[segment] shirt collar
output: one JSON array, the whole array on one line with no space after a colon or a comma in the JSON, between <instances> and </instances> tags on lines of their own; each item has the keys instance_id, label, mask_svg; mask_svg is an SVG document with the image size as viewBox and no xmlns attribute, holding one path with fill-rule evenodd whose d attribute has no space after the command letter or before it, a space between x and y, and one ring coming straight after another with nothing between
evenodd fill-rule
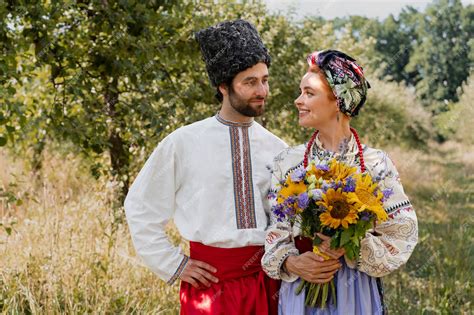
<instances>
[{"instance_id":1,"label":"shirt collar","mask_svg":"<svg viewBox=\"0 0 474 315\"><path fill-rule=\"evenodd\" d=\"M215 116L218 121L223 124L228 126L235 127L249 127L253 125L254 121L253 119L251 122L235 122L227 120L226 120L219 115L219 113L218 112Z\"/></svg>"}]
</instances>

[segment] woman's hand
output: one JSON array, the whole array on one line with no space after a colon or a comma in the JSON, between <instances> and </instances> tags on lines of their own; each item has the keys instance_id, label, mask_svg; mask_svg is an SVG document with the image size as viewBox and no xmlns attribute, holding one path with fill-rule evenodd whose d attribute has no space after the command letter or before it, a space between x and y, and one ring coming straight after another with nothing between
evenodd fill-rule
<instances>
[{"instance_id":1,"label":"woman's hand","mask_svg":"<svg viewBox=\"0 0 474 315\"><path fill-rule=\"evenodd\" d=\"M334 275L339 269L341 265L339 261L334 259L326 260L312 252L306 252L298 256L290 256L285 260L284 265L287 271L300 277L308 282L322 284L330 281L333 279Z\"/></svg>"},{"instance_id":2,"label":"woman's hand","mask_svg":"<svg viewBox=\"0 0 474 315\"><path fill-rule=\"evenodd\" d=\"M214 273L218 270L216 268L204 262L198 260L190 259L187 263L185 268L179 277L181 280L189 283L195 288L199 288L203 286L210 287L211 285L210 281L217 283L219 279L214 276L210 273Z\"/></svg>"},{"instance_id":3,"label":"woman's hand","mask_svg":"<svg viewBox=\"0 0 474 315\"><path fill-rule=\"evenodd\" d=\"M322 253L323 253L329 256L334 259L338 259L345 254L345 249L343 248L337 249L335 250L330 248L331 237L325 235L321 233L316 233L316 236L323 240L323 241L318 247Z\"/></svg>"}]
</instances>

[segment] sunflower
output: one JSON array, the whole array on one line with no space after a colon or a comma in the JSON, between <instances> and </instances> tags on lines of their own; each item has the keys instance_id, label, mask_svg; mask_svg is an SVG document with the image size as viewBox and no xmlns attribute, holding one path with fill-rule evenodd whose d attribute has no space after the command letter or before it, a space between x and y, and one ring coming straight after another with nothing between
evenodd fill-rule
<instances>
[{"instance_id":1,"label":"sunflower","mask_svg":"<svg viewBox=\"0 0 474 315\"><path fill-rule=\"evenodd\" d=\"M348 201L348 197L347 193L343 192L341 188L335 190L331 188L322 196L322 200L315 203L323 207L327 210L319 216L321 224L336 229L341 225L347 229L349 224L356 223L358 216L358 212L356 207Z\"/></svg>"},{"instance_id":2,"label":"sunflower","mask_svg":"<svg viewBox=\"0 0 474 315\"><path fill-rule=\"evenodd\" d=\"M355 167L351 167L345 164L346 163L338 162L337 160L333 159L331 162L331 167L329 172L332 174L332 179L337 182L338 181L342 181L344 180L351 175L356 173L357 172L357 168Z\"/></svg>"},{"instance_id":3,"label":"sunflower","mask_svg":"<svg viewBox=\"0 0 474 315\"><path fill-rule=\"evenodd\" d=\"M356 178L355 192L348 192L348 198L349 202L354 203L358 208L359 212L366 210L370 211L377 215L378 220L383 221L387 220L388 216L383 207L383 201L382 203L383 194L378 188L377 184L373 182L372 178L369 174L365 174L354 177Z\"/></svg>"},{"instance_id":4,"label":"sunflower","mask_svg":"<svg viewBox=\"0 0 474 315\"><path fill-rule=\"evenodd\" d=\"M318 179L322 178L324 180L331 180L333 176L331 172L329 166L327 170L320 168L317 167L313 164L312 164L307 172L307 176L309 177L313 175Z\"/></svg>"},{"instance_id":5,"label":"sunflower","mask_svg":"<svg viewBox=\"0 0 474 315\"><path fill-rule=\"evenodd\" d=\"M340 162L333 158L327 165L321 165L315 166L313 163L307 173L309 175L315 175L317 179L321 178L327 181L342 181L351 175L357 172L357 167L350 167L344 163Z\"/></svg>"},{"instance_id":6,"label":"sunflower","mask_svg":"<svg viewBox=\"0 0 474 315\"><path fill-rule=\"evenodd\" d=\"M291 176L288 176L286 181L279 193L277 200L278 203L283 203L288 197L293 196L297 196L302 193L307 191L306 190L306 186L303 181L297 182L293 182L290 177Z\"/></svg>"}]
</instances>

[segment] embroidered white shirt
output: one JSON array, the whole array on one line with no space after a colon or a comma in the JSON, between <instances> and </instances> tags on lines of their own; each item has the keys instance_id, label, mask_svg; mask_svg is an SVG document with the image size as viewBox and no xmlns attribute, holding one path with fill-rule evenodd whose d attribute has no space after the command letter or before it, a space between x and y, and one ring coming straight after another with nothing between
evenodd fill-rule
<instances>
[{"instance_id":1,"label":"embroidered white shirt","mask_svg":"<svg viewBox=\"0 0 474 315\"><path fill-rule=\"evenodd\" d=\"M362 145L363 155L367 170L375 180L379 181L382 189L391 188L393 193L384 203L384 208L390 217L387 221L377 224L375 228L368 230L365 237L361 242L361 248L359 258L355 261L346 260L348 266L366 273L374 277L380 277L388 274L407 262L418 241L418 230L417 219L414 209L404 191L397 171L392 161L385 152ZM278 222L275 215L271 215L271 222L267 232L265 247L265 253L262 259L262 267L270 277L290 282L297 280L298 276L288 273L282 268L284 260L290 255L298 255L299 252L294 243L294 238L302 233L297 224L291 226L288 221ZM278 182L283 179L296 168L302 168L305 146L301 145L283 150L275 159L273 167L272 190L276 191ZM317 162L335 157L360 169L358 154L358 148L353 135L343 148L344 155L341 159L341 154L325 150L317 137L312 151L313 159ZM270 204L275 204L277 200L273 199Z\"/></svg>"},{"instance_id":2,"label":"embroidered white shirt","mask_svg":"<svg viewBox=\"0 0 474 315\"><path fill-rule=\"evenodd\" d=\"M179 232L184 239L218 247L230 248L264 244L265 230L269 223L270 206L266 197L270 186L272 160L275 155L287 146L284 142L254 121L250 123L234 123L226 121L217 115L178 129L163 139L148 159L131 186L125 201L126 215L136 252L148 267L161 278L171 284L175 281L184 268L188 259L180 250L169 242L164 229L169 220L173 219Z\"/></svg>"}]
</instances>

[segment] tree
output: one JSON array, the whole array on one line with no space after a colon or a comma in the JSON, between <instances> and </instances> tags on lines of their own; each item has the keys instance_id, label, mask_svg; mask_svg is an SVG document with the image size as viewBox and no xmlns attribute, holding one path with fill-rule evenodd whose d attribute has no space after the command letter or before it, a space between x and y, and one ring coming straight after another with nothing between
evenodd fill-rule
<instances>
[{"instance_id":1,"label":"tree","mask_svg":"<svg viewBox=\"0 0 474 315\"><path fill-rule=\"evenodd\" d=\"M207 3L199 4L192 1L150 1L106 1L37 3L17 4L9 9L21 27L13 29L27 46L33 44L36 67L49 66L54 101L50 106L40 109L50 122L48 133L54 138L73 142L80 152L96 161L92 169L97 176L104 174L113 176L119 182L121 189L119 204L123 200L128 190L132 168L139 166L131 159L149 154L159 140L176 128L214 114L217 109L217 102L213 101L214 91L210 86L198 46L194 39L194 32L225 19L246 18L263 15L265 11L261 5L232 2L217 6ZM104 152L110 157L110 168L102 162ZM21 53L26 55L30 52L25 48Z\"/></svg>"},{"instance_id":2,"label":"tree","mask_svg":"<svg viewBox=\"0 0 474 315\"><path fill-rule=\"evenodd\" d=\"M377 39L375 50L384 56L385 66L382 74L385 78L399 82L410 83L411 75L405 72L405 67L408 63L413 49L413 43L416 42L416 36L412 29L412 24L404 23L404 18L408 15L405 11L400 14L399 20L395 19L392 14L382 22L374 35ZM411 14L417 14L416 12Z\"/></svg>"},{"instance_id":3,"label":"tree","mask_svg":"<svg viewBox=\"0 0 474 315\"><path fill-rule=\"evenodd\" d=\"M21 13L22 6L17 10L1 1L0 6L0 100L0 147L6 145L7 141L13 142L16 134L16 130L20 128L25 124L26 120L23 106L12 97L16 91L14 87L15 83L19 81L21 76L22 71L18 71L18 67L16 51L25 47L25 43L16 39L14 30L18 27L18 20L14 18Z\"/></svg>"},{"instance_id":4,"label":"tree","mask_svg":"<svg viewBox=\"0 0 474 315\"><path fill-rule=\"evenodd\" d=\"M472 118L474 114L474 108L472 105L472 101L474 97L474 80L470 77L465 84L460 88L458 89L459 97L459 102L449 104L449 110L437 116L435 120L435 124L441 137L444 139L454 139L462 143L469 145L474 145L474 135L472 131Z\"/></svg>"},{"instance_id":5,"label":"tree","mask_svg":"<svg viewBox=\"0 0 474 315\"><path fill-rule=\"evenodd\" d=\"M415 48L406 67L406 72L417 71L419 76L416 86L417 92L420 97L427 105L434 101L441 102L433 109L434 113L447 110L447 101L458 101L458 96L456 91L469 76L469 52L470 54L469 40L474 36L472 27L466 27L473 23L463 20L469 16L463 15L463 6L460 0L441 0L429 6L421 21L417 30L418 36L421 40ZM468 10L472 10L470 5Z\"/></svg>"}]
</instances>

